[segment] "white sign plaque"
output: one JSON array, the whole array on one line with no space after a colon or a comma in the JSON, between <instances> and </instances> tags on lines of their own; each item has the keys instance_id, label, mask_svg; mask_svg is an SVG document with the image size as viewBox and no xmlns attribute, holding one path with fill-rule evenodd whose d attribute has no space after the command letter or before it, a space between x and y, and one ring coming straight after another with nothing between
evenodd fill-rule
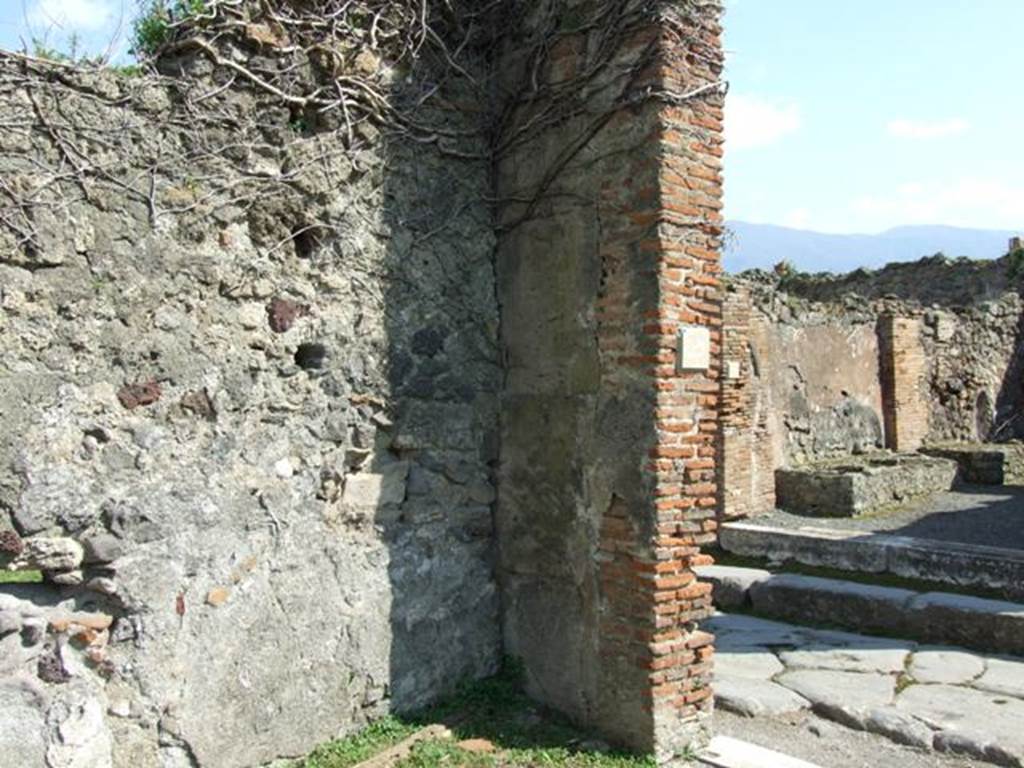
<instances>
[{"instance_id":1,"label":"white sign plaque","mask_svg":"<svg viewBox=\"0 0 1024 768\"><path fill-rule=\"evenodd\" d=\"M706 370L710 367L711 357L710 330L703 326L687 326L679 329L677 337L677 372Z\"/></svg>"}]
</instances>

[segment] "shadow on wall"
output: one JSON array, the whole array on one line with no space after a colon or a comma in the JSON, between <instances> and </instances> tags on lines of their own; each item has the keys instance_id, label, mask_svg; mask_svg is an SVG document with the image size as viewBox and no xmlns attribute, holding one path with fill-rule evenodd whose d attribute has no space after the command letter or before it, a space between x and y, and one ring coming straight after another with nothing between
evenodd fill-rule
<instances>
[{"instance_id":1,"label":"shadow on wall","mask_svg":"<svg viewBox=\"0 0 1024 768\"><path fill-rule=\"evenodd\" d=\"M383 492L375 509L376 522L387 544L390 591L390 685L393 708L401 712L421 707L466 681L497 673L501 656L499 599L494 571L495 547L493 508L496 498L499 392L501 385L494 261L495 236L490 201L492 188L488 141L486 76L478 85L462 78L448 79L441 96L449 104L477 105L458 111L452 106L419 108L416 119L463 137L425 148L401 135L387 138L381 223L386 245L381 303L386 337L385 366L394 421L378 431L376 450L357 474L348 477L345 494L354 500L362 483L375 487L379 475ZM399 108L413 108L431 82L443 82L447 75L426 65L411 79L423 86L392 94ZM463 65L484 73L488 61L464 61ZM353 300L361 303L361 290L353 284Z\"/></svg>"}]
</instances>

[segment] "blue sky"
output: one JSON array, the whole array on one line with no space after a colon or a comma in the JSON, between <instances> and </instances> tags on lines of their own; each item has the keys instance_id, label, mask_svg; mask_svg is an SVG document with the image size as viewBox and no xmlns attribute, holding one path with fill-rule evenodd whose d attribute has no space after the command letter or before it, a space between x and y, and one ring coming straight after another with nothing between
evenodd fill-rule
<instances>
[{"instance_id":1,"label":"blue sky","mask_svg":"<svg viewBox=\"0 0 1024 768\"><path fill-rule=\"evenodd\" d=\"M0 47L21 51L24 41L31 50L32 39L38 39L51 48L68 50L72 36L76 36L83 51L91 55L104 55L117 60L124 60L129 46L131 22L138 7L138 0L0 0Z\"/></svg>"},{"instance_id":2,"label":"blue sky","mask_svg":"<svg viewBox=\"0 0 1024 768\"><path fill-rule=\"evenodd\" d=\"M1024 78L1024 0L728 0L725 23L731 88L727 106L726 214L729 218L834 232L877 232L900 224L939 224L1013 230L1024 228L1024 97L1021 83ZM137 0L0 0L0 47L21 48L20 39L45 38L52 47L66 47L70 35L77 34L89 52L113 51L115 58L124 58Z\"/></svg>"},{"instance_id":3,"label":"blue sky","mask_svg":"<svg viewBox=\"0 0 1024 768\"><path fill-rule=\"evenodd\" d=\"M726 215L730 218L835 232L876 232L901 224L935 224L1017 230L1024 228L1024 53L1024 0L727 0L726 41L731 89L727 104Z\"/></svg>"}]
</instances>

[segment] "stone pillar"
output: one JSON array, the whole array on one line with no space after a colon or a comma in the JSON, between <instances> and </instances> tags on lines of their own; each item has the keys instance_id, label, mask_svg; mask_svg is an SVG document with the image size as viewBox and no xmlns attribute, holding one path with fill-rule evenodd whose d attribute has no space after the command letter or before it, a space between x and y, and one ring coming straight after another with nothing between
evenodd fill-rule
<instances>
[{"instance_id":1,"label":"stone pillar","mask_svg":"<svg viewBox=\"0 0 1024 768\"><path fill-rule=\"evenodd\" d=\"M710 585L698 583L692 567L708 561L699 548L714 539L719 386L722 97L717 84L722 62L717 9L679 10L687 4L607 2L559 3L566 15L553 20L536 3L523 15L520 39L511 41L503 62L507 122L502 127L496 185L501 204L498 275L507 376L502 408L502 451L497 519L506 649L524 661L530 694L623 745L666 759L708 738L712 637L698 628L710 611ZM678 333L693 328L707 329L710 357L687 371L677 366Z\"/></svg>"},{"instance_id":2,"label":"stone pillar","mask_svg":"<svg viewBox=\"0 0 1024 768\"><path fill-rule=\"evenodd\" d=\"M892 450L913 451L919 448L927 436L929 427L929 410L924 388L927 364L921 340L921 319L903 317L887 314L880 318L878 327L883 408L886 447Z\"/></svg>"}]
</instances>

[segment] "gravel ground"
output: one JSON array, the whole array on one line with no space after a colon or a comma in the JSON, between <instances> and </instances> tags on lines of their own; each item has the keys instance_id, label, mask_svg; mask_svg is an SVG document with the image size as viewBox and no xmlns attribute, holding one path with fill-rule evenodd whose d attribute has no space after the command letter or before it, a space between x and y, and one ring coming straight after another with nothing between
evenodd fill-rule
<instances>
[{"instance_id":1,"label":"gravel ground","mask_svg":"<svg viewBox=\"0 0 1024 768\"><path fill-rule=\"evenodd\" d=\"M925 752L897 745L883 737L846 728L805 712L778 717L747 718L717 710L714 721L715 733L739 739L817 764L823 768L988 768L989 764L958 757Z\"/></svg>"},{"instance_id":2,"label":"gravel ground","mask_svg":"<svg viewBox=\"0 0 1024 768\"><path fill-rule=\"evenodd\" d=\"M964 486L954 491L945 492L913 503L900 510L855 518L825 518L802 516L778 511L743 522L788 528L813 527L880 532L930 539L1024 550L1024 487L992 486Z\"/></svg>"}]
</instances>

